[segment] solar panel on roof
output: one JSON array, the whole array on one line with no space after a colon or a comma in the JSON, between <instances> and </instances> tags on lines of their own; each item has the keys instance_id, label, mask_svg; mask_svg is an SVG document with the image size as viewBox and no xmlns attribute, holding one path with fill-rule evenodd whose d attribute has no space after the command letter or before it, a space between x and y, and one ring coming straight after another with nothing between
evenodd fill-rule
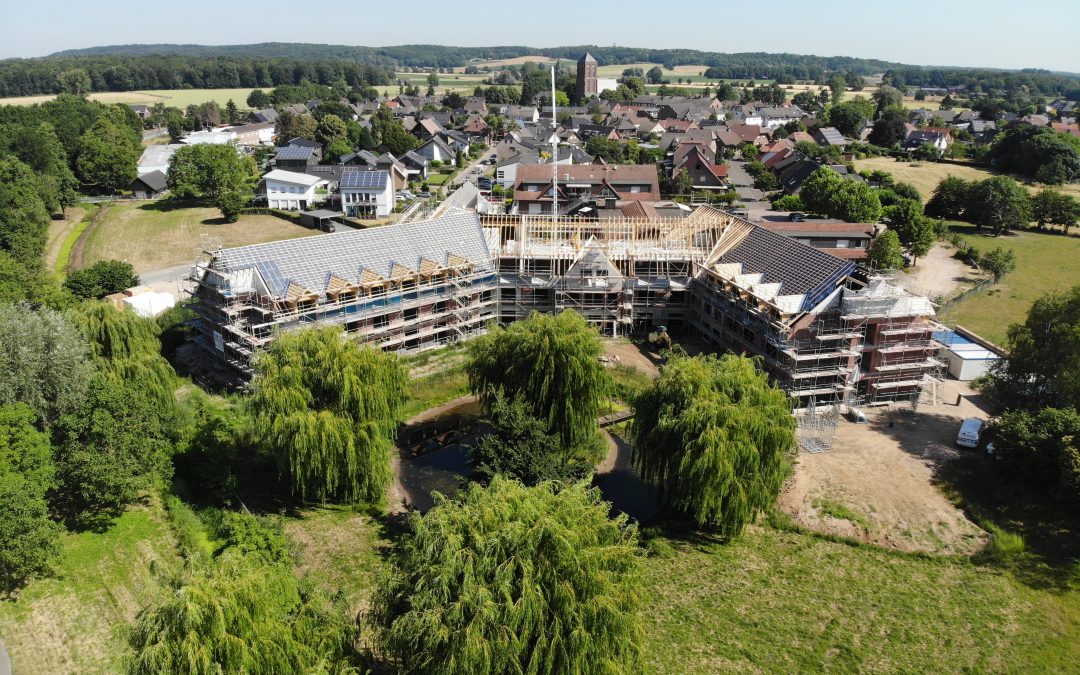
<instances>
[{"instance_id":1,"label":"solar panel on roof","mask_svg":"<svg viewBox=\"0 0 1080 675\"><path fill-rule=\"evenodd\" d=\"M295 160L306 159L311 156L314 150L310 147L296 146L286 146L279 149L276 156L278 160Z\"/></svg>"},{"instance_id":2,"label":"solar panel on roof","mask_svg":"<svg viewBox=\"0 0 1080 675\"><path fill-rule=\"evenodd\" d=\"M347 171L342 174L339 184L341 188L368 188L381 189L386 186L389 176L386 171Z\"/></svg>"},{"instance_id":3,"label":"solar panel on roof","mask_svg":"<svg viewBox=\"0 0 1080 675\"><path fill-rule=\"evenodd\" d=\"M263 280L277 296L284 293L288 285L287 280L282 276L276 263L272 261L256 261L253 265L259 273Z\"/></svg>"}]
</instances>

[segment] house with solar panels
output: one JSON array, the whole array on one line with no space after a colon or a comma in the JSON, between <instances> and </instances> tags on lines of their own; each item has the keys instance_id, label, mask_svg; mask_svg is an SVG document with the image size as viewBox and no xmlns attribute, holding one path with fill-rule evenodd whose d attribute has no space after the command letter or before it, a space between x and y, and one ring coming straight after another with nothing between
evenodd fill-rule
<instances>
[{"instance_id":1,"label":"house with solar panels","mask_svg":"<svg viewBox=\"0 0 1080 675\"><path fill-rule=\"evenodd\" d=\"M346 169L342 174L338 183L342 209L345 216L353 218L379 218L388 216L394 210L395 191L389 172L381 170Z\"/></svg>"},{"instance_id":2,"label":"house with solar panels","mask_svg":"<svg viewBox=\"0 0 1080 675\"><path fill-rule=\"evenodd\" d=\"M703 207L682 218L645 217L592 220L560 216L481 216L456 207L428 220L209 252L209 259L194 268L198 344L244 373L253 354L267 346L279 330L336 324L360 341L388 350L408 352L434 348L481 334L492 323L508 324L536 312L578 311L605 336L643 334L662 326L675 335L685 335L712 349L753 355L788 394L795 411L909 399L940 385L939 345L932 338L934 309L928 300L882 280L861 275L854 263L713 208Z\"/></svg>"}]
</instances>

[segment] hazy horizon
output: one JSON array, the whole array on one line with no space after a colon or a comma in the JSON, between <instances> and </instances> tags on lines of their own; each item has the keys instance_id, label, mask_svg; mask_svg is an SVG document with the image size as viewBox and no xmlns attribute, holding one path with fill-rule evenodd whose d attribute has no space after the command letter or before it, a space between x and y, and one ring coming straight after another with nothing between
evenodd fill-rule
<instances>
[{"instance_id":1,"label":"hazy horizon","mask_svg":"<svg viewBox=\"0 0 1080 675\"><path fill-rule=\"evenodd\" d=\"M519 45L541 49L565 45L588 44L660 49L680 48L729 53L758 52L857 57L916 65L1018 69L1033 68L1080 73L1080 43L1075 36L1075 27L1080 24L1080 3L1067 5L1049 0L1029 0L1022 8L1031 30L1017 29L1017 5L1003 0L985 0L974 7L942 6L898 11L893 7L862 5L855 11L845 2L825 0L809 10L805 3L778 0L769 14L743 7L700 8L701 20L687 21L694 11L671 17L667 27L662 16L647 16L657 5L640 1L576 3L565 0L552 0L543 7L562 19L547 32L537 23L538 6L522 10L523 22L512 9L447 13L441 3L419 0L404 5L401 11L383 4L351 7L336 5L323 26L315 16L305 16L299 25L280 18L295 14L296 3L266 0L254 10L270 20L266 28L256 27L258 20L235 26L230 23L238 11L217 15L209 12L180 14L171 6L140 5L137 15L117 0L106 0L74 6L63 0L42 0L5 9L9 37L0 47L0 58L35 58L66 50L129 44L193 44L214 46L285 42L375 47L424 44L472 47Z\"/></svg>"}]
</instances>

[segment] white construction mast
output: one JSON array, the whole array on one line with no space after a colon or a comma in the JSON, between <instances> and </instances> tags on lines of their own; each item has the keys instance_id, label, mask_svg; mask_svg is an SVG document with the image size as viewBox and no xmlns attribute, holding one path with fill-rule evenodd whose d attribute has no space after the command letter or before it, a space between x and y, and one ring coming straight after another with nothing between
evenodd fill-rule
<instances>
[{"instance_id":1,"label":"white construction mast","mask_svg":"<svg viewBox=\"0 0 1080 675\"><path fill-rule=\"evenodd\" d=\"M559 140L556 130L556 126L555 67L554 64L551 68L551 136L549 140L552 147L552 195L553 199L552 204L552 222L554 226L558 221L558 202L557 185L558 163L558 151L557 149Z\"/></svg>"}]
</instances>

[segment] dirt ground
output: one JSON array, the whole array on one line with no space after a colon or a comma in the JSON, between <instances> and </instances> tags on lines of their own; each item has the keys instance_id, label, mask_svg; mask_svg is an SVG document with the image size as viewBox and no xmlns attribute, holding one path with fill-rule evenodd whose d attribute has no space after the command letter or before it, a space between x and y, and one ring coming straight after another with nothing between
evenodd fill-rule
<instances>
[{"instance_id":1,"label":"dirt ground","mask_svg":"<svg viewBox=\"0 0 1080 675\"><path fill-rule=\"evenodd\" d=\"M624 339L604 339L605 356L610 357L617 357L619 364L634 368L652 377L658 376L660 360L658 353Z\"/></svg>"},{"instance_id":2,"label":"dirt ground","mask_svg":"<svg viewBox=\"0 0 1080 675\"><path fill-rule=\"evenodd\" d=\"M68 236L82 220L86 213L85 209L78 207L68 207L64 212L65 218L51 221L48 229L45 262L46 269L53 270L57 261L65 240Z\"/></svg>"},{"instance_id":3,"label":"dirt ground","mask_svg":"<svg viewBox=\"0 0 1080 675\"><path fill-rule=\"evenodd\" d=\"M986 276L952 256L956 249L951 244L939 243L923 258L918 260L916 265L908 270L896 273L896 278L906 287L914 291L933 297L948 295L962 286L969 286Z\"/></svg>"},{"instance_id":4,"label":"dirt ground","mask_svg":"<svg viewBox=\"0 0 1080 675\"><path fill-rule=\"evenodd\" d=\"M800 451L794 476L780 497L780 505L799 525L821 532L855 538L870 543L908 551L921 551L939 554L972 554L984 545L987 535L946 499L933 480L937 467L964 452L977 452L957 448L953 442L962 419L969 417L987 418L978 398L964 382L946 381L943 402L935 406L920 405L914 414L909 404L864 409L869 421L860 425L842 420L831 448L816 455ZM957 407L957 393L963 397Z\"/></svg>"}]
</instances>

